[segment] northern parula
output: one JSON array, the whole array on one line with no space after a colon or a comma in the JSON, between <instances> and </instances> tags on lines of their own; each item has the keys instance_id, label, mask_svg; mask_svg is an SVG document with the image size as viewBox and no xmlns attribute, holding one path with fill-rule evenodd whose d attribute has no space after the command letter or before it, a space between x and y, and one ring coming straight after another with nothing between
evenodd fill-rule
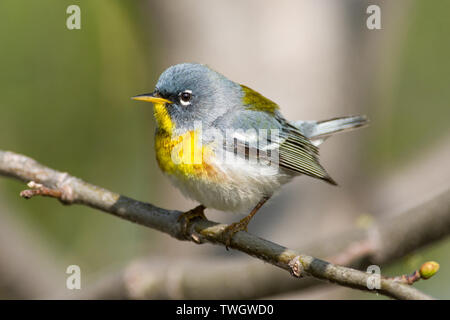
<instances>
[{"instance_id":1,"label":"northern parula","mask_svg":"<svg viewBox=\"0 0 450 320\"><path fill-rule=\"evenodd\" d=\"M337 185L320 164L318 158L318 146L327 138L334 133L362 126L368 122L364 116L350 116L321 121L290 121L285 119L281 113L277 104L246 86L234 82L203 64L184 63L169 67L161 74L153 92L136 96L132 99L152 102L157 126L155 136L155 148L157 161L161 169L183 194L201 203L198 207L186 213L183 218L187 221L196 216L205 217L203 212L206 207L232 212L251 212L244 219L227 227L227 246L231 243L232 235L241 230L246 230L249 222L259 209L280 187L288 182L294 177L302 174L323 180L331 184Z\"/></svg>"}]
</instances>

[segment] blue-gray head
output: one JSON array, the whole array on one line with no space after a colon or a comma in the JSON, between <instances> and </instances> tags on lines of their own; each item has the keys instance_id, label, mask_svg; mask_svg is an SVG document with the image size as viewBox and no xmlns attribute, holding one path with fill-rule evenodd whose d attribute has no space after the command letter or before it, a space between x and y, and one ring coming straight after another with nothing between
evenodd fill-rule
<instances>
[{"instance_id":1,"label":"blue-gray head","mask_svg":"<svg viewBox=\"0 0 450 320\"><path fill-rule=\"evenodd\" d=\"M166 111L170 119L177 128L184 127L191 127L195 121L200 121L207 125L213 122L214 120L240 106L243 93L240 85L233 82L223 76L205 65L189 63L184 63L169 67L161 75L157 83L153 93L140 95L132 99L153 102L155 105L155 114L159 126L162 120L158 118L158 107L164 114Z\"/></svg>"}]
</instances>

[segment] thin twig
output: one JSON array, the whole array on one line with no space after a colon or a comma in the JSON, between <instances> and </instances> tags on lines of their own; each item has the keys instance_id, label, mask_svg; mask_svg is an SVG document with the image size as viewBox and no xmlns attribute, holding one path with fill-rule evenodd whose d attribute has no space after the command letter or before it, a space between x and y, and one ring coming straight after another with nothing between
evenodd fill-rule
<instances>
[{"instance_id":1,"label":"thin twig","mask_svg":"<svg viewBox=\"0 0 450 320\"><path fill-rule=\"evenodd\" d=\"M28 183L28 187L32 189L23 190L20 194L20 196L26 199L30 199L35 196L44 196L56 198L61 199L63 193L59 190L51 189L44 186L40 184L38 184L33 181L32 181Z\"/></svg>"},{"instance_id":2,"label":"thin twig","mask_svg":"<svg viewBox=\"0 0 450 320\"><path fill-rule=\"evenodd\" d=\"M215 244L226 245L227 240L223 233L227 225L201 219L192 221L185 231L182 222L178 222L178 218L183 212L162 209L147 203L140 202L85 182L80 179L44 166L29 157L10 152L0 151L0 175L10 176L23 181L33 181L47 188L59 191L54 193L47 193L48 196L54 196L67 204L83 204L103 211L133 222L164 232L179 240L189 240L199 243L207 242ZM378 289L370 290L368 284L372 279L372 275L364 272L330 263L292 250L242 231L235 234L229 247L240 251L288 271L296 277L301 277L307 275L341 285L366 291L377 292L393 298L404 299L430 299L431 297L410 286L388 279L380 279Z\"/></svg>"}]
</instances>

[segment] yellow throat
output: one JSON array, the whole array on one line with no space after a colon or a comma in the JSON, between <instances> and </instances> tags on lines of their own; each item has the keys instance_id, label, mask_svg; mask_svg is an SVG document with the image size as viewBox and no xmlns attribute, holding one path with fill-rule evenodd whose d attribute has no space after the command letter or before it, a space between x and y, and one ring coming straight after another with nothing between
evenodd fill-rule
<instances>
[{"instance_id":1,"label":"yellow throat","mask_svg":"<svg viewBox=\"0 0 450 320\"><path fill-rule=\"evenodd\" d=\"M175 125L170 116L167 110L165 103L154 103L154 114L158 127L155 136L155 148L157 161L159 166L164 173L175 175L180 178L211 178L216 176L216 170L207 162L213 155L213 151L210 147L202 145L201 132L198 130L192 131L188 131L180 135L175 135L174 131Z\"/></svg>"}]
</instances>

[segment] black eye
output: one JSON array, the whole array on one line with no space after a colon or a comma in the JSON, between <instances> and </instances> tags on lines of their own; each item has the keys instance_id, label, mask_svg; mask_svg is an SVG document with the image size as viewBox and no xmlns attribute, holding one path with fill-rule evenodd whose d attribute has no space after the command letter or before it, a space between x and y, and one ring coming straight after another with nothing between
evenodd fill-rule
<instances>
[{"instance_id":1,"label":"black eye","mask_svg":"<svg viewBox=\"0 0 450 320\"><path fill-rule=\"evenodd\" d=\"M179 94L180 100L180 101L183 105L187 105L191 103L190 102L192 96L192 92L189 90L185 90Z\"/></svg>"}]
</instances>

